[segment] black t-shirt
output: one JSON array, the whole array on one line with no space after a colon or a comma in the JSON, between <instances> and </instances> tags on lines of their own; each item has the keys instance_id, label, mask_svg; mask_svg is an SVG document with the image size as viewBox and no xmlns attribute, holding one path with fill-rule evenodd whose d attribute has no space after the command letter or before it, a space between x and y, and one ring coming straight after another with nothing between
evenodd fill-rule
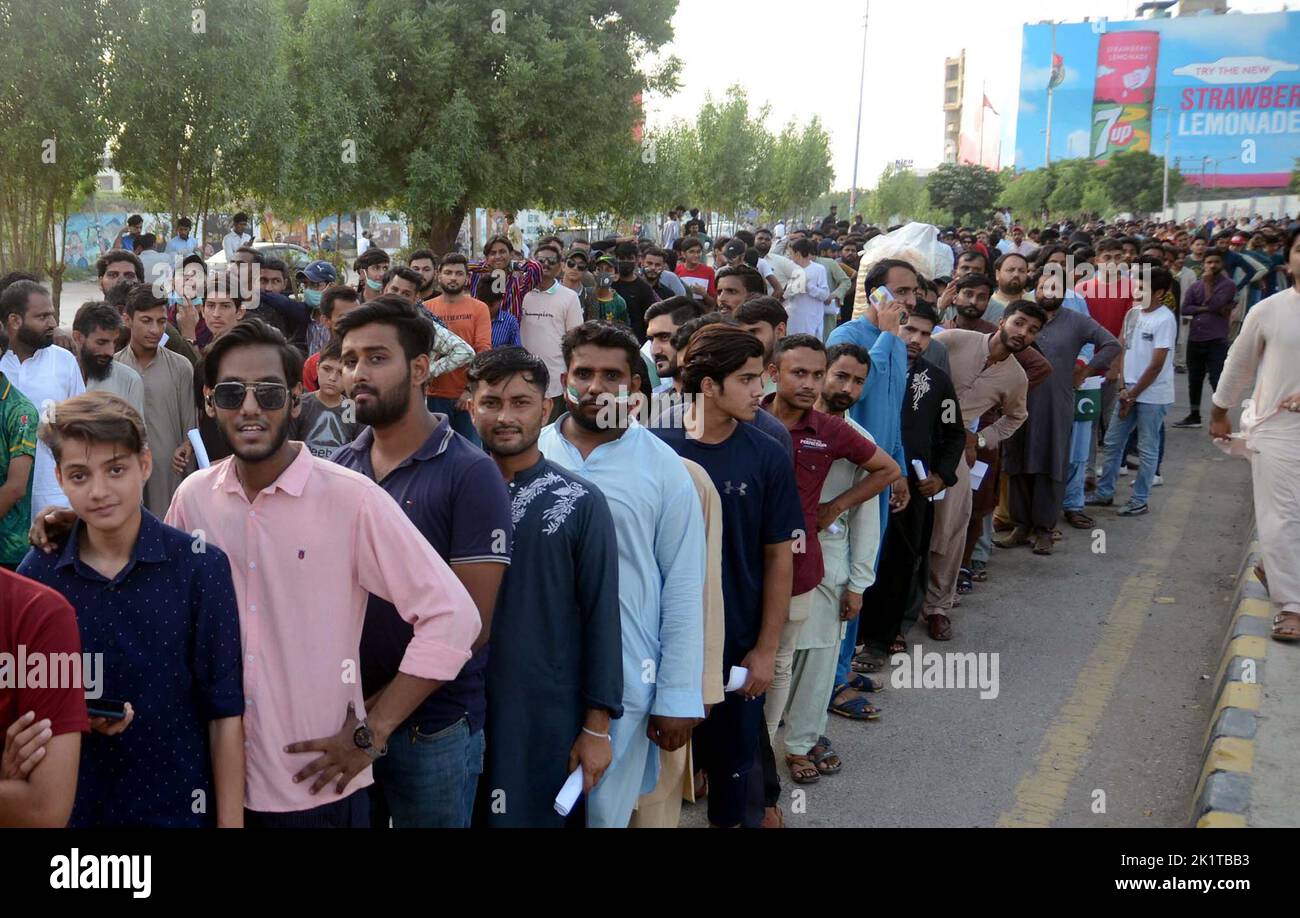
<instances>
[{"instance_id":1,"label":"black t-shirt","mask_svg":"<svg viewBox=\"0 0 1300 918\"><path fill-rule=\"evenodd\" d=\"M628 280L615 279L613 287L626 302L629 322L639 342L645 342L647 335L645 313L649 307L658 301L654 290L643 278L634 277Z\"/></svg>"},{"instance_id":2,"label":"black t-shirt","mask_svg":"<svg viewBox=\"0 0 1300 918\"><path fill-rule=\"evenodd\" d=\"M805 526L790 456L780 444L751 424L740 423L728 439L718 444L704 444L691 437L681 425L653 430L681 456L702 465L718 490L722 508L722 583L725 613L724 668L739 664L756 644L761 629L765 546L795 539Z\"/></svg>"}]
</instances>

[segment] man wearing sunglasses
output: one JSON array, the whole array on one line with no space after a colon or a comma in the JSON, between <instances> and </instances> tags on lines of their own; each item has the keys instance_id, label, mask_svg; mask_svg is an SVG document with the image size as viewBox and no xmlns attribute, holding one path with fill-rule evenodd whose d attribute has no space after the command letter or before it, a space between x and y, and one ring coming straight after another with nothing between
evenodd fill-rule
<instances>
[{"instance_id":1,"label":"man wearing sunglasses","mask_svg":"<svg viewBox=\"0 0 1300 918\"><path fill-rule=\"evenodd\" d=\"M233 456L195 474L177 491L165 521L223 549L229 558L238 596L245 694L246 825L250 827L368 827L368 785L372 784L371 764L386 754L390 735L433 692L460 673L481 626L469 593L390 496L367 478L321 458L288 437L300 387L302 357L277 330L252 317L219 338L205 357L205 377L211 394L206 407L233 448ZM359 666L361 636L370 594L390 600L413 631L395 678L368 701L363 697ZM74 515L51 507L39 515L31 536L41 550L52 550L52 539L64 539ZM413 362L428 374L428 356L422 354Z\"/></svg>"}]
</instances>

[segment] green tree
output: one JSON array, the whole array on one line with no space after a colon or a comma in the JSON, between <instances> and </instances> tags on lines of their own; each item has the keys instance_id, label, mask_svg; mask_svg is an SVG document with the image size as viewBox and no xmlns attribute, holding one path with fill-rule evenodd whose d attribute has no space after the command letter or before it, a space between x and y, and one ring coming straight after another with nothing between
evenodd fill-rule
<instances>
[{"instance_id":1,"label":"green tree","mask_svg":"<svg viewBox=\"0 0 1300 918\"><path fill-rule=\"evenodd\" d=\"M123 177L125 191L176 218L203 210L206 201L235 199L253 188L280 187L283 177L283 135L290 120L284 72L284 12L278 0L206 0L200 8L191 0L102 0L106 46L111 49L106 104L108 119L118 128L112 142L113 163Z\"/></svg>"},{"instance_id":2,"label":"green tree","mask_svg":"<svg viewBox=\"0 0 1300 918\"><path fill-rule=\"evenodd\" d=\"M834 175L831 163L829 136L817 117L801 128L792 120L780 134L763 145L756 177L754 204L768 214L781 215L809 207L827 191Z\"/></svg>"},{"instance_id":3,"label":"green tree","mask_svg":"<svg viewBox=\"0 0 1300 918\"><path fill-rule=\"evenodd\" d=\"M694 199L705 208L724 214L733 214L758 200L758 178L761 156L771 137L763 126L768 111L765 106L755 115L750 114L747 94L740 85L730 86L721 102L707 96L696 116L695 133L698 144L692 170L692 190Z\"/></svg>"},{"instance_id":4,"label":"green tree","mask_svg":"<svg viewBox=\"0 0 1300 918\"><path fill-rule=\"evenodd\" d=\"M415 236L439 252L449 249L467 212L475 205L519 209L537 204L597 213L627 202L614 199L611 183L596 178L612 168L631 170L632 128L641 115L635 102L638 93L675 89L676 59L646 63L671 37L670 22L677 0L647 0L634 4L609 0L325 0L329 15L313 16L320 0L312 0L301 20L303 49L335 47L334 29L341 29L350 57L346 81L351 118L339 114L330 126L347 132L327 141L355 140L356 161L335 180L350 187L345 197L407 214ZM315 67L295 67L290 76L296 97L329 90L335 59L315 57ZM292 143L294 150L323 140L316 126L294 119L285 129L313 134ZM319 183L329 186L331 172L325 171Z\"/></svg>"},{"instance_id":5,"label":"green tree","mask_svg":"<svg viewBox=\"0 0 1300 918\"><path fill-rule=\"evenodd\" d=\"M1047 201L1053 190L1053 175L1049 169L1044 168L1025 172L1006 182L1000 200L1003 205L1010 208L1013 214L1026 219L1036 219L1040 217L1047 205Z\"/></svg>"},{"instance_id":6,"label":"green tree","mask_svg":"<svg viewBox=\"0 0 1300 918\"><path fill-rule=\"evenodd\" d=\"M1074 159L1055 162L1049 169L1054 177L1053 188L1047 199L1047 206L1051 213L1064 216L1073 216L1081 212L1085 188L1091 173L1096 167L1090 160Z\"/></svg>"},{"instance_id":7,"label":"green tree","mask_svg":"<svg viewBox=\"0 0 1300 918\"><path fill-rule=\"evenodd\" d=\"M71 0L60 4L32 3L27 0L0 0L0 49L5 65L0 85L0 195L0 271L22 270L50 276L57 307L63 272L61 231L74 202L84 199L97 172L108 133L100 105L106 86L105 62L106 40L99 5L93 0Z\"/></svg>"},{"instance_id":8,"label":"green tree","mask_svg":"<svg viewBox=\"0 0 1300 918\"><path fill-rule=\"evenodd\" d=\"M1097 175L1104 186L1109 199L1127 211L1143 213L1158 211L1162 204L1164 159L1145 151L1132 150L1119 153L1112 157L1108 163L1097 170ZM1169 199L1174 201L1183 183L1183 178L1177 169L1171 168L1169 172Z\"/></svg>"},{"instance_id":9,"label":"green tree","mask_svg":"<svg viewBox=\"0 0 1300 918\"><path fill-rule=\"evenodd\" d=\"M925 191L923 181L909 169L899 169L893 163L886 166L876 187L870 194L867 204L868 219L877 225L886 226L898 220L920 219L922 212L930 208L930 201Z\"/></svg>"},{"instance_id":10,"label":"green tree","mask_svg":"<svg viewBox=\"0 0 1300 918\"><path fill-rule=\"evenodd\" d=\"M958 220L965 221L970 218L983 219L991 212L1003 188L998 173L979 165L943 163L928 176L926 183L930 198L934 205L953 214Z\"/></svg>"}]
</instances>

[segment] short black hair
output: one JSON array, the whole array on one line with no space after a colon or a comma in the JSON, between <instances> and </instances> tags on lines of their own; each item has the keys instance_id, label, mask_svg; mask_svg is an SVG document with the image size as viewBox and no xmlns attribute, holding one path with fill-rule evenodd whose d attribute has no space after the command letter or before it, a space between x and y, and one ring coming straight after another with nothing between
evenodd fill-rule
<instances>
[{"instance_id":1,"label":"short black hair","mask_svg":"<svg viewBox=\"0 0 1300 918\"><path fill-rule=\"evenodd\" d=\"M132 263L138 280L144 280L144 269L141 261L134 253L121 249L111 249L100 256L96 262L97 277L102 278L111 264L123 261L128 261Z\"/></svg>"},{"instance_id":2,"label":"short black hair","mask_svg":"<svg viewBox=\"0 0 1300 918\"><path fill-rule=\"evenodd\" d=\"M618 243L614 246L614 254L616 259L621 260L634 260L638 254L638 249L635 242L627 241Z\"/></svg>"},{"instance_id":3,"label":"short black hair","mask_svg":"<svg viewBox=\"0 0 1300 918\"><path fill-rule=\"evenodd\" d=\"M592 320L570 329L564 336L562 343L562 354L566 369L571 363L573 352L580 346L588 345L611 349L621 349L626 353L630 374L641 378L645 375L644 364L638 344L630 332L623 326L611 322Z\"/></svg>"},{"instance_id":4,"label":"short black hair","mask_svg":"<svg viewBox=\"0 0 1300 918\"><path fill-rule=\"evenodd\" d=\"M757 294L762 294L766 292L766 282L756 269L747 264L733 266L727 266L718 270L715 276L715 282L726 277L739 277L747 292Z\"/></svg>"},{"instance_id":5,"label":"short black hair","mask_svg":"<svg viewBox=\"0 0 1300 918\"><path fill-rule=\"evenodd\" d=\"M669 315L674 325L680 327L690 320L703 314L703 308L699 302L687 296L673 296L655 303L645 311L644 320L647 324L652 320L663 315Z\"/></svg>"},{"instance_id":6,"label":"short black hair","mask_svg":"<svg viewBox=\"0 0 1300 918\"><path fill-rule=\"evenodd\" d=\"M414 285L418 293L425 280L418 272L406 265L394 265L384 275L381 282L385 289L394 278L399 278Z\"/></svg>"},{"instance_id":7,"label":"short black hair","mask_svg":"<svg viewBox=\"0 0 1300 918\"><path fill-rule=\"evenodd\" d=\"M991 292L996 288L996 284L993 279L984 274L976 273L965 275L955 282L957 291L977 287L987 287Z\"/></svg>"},{"instance_id":8,"label":"short black hair","mask_svg":"<svg viewBox=\"0 0 1300 918\"><path fill-rule=\"evenodd\" d=\"M1149 277L1150 291L1169 291L1173 289L1173 278L1172 273L1162 266L1157 265L1151 267Z\"/></svg>"},{"instance_id":9,"label":"short black hair","mask_svg":"<svg viewBox=\"0 0 1300 918\"><path fill-rule=\"evenodd\" d=\"M354 260L353 269L361 273L367 268L375 265L391 263L391 258L385 250L377 246L372 246Z\"/></svg>"},{"instance_id":10,"label":"short black hair","mask_svg":"<svg viewBox=\"0 0 1300 918\"><path fill-rule=\"evenodd\" d=\"M1213 246L1206 249L1203 254L1202 260L1212 257L1218 257L1222 259L1226 258L1226 254L1224 250L1216 246Z\"/></svg>"},{"instance_id":11,"label":"short black hair","mask_svg":"<svg viewBox=\"0 0 1300 918\"><path fill-rule=\"evenodd\" d=\"M1123 250L1123 243L1119 238L1115 237L1103 236L1092 245L1096 255L1100 255L1106 252Z\"/></svg>"},{"instance_id":12,"label":"short black hair","mask_svg":"<svg viewBox=\"0 0 1300 918\"><path fill-rule=\"evenodd\" d=\"M544 396L549 384L549 371L543 361L522 347L511 346L492 349L479 353L470 364L467 371L467 379L471 389L480 381L492 384L519 373Z\"/></svg>"},{"instance_id":13,"label":"short black hair","mask_svg":"<svg viewBox=\"0 0 1300 918\"><path fill-rule=\"evenodd\" d=\"M468 274L468 258L464 255L458 252L454 252L446 254L442 259L437 263L440 270L442 266L458 264L464 266ZM412 255L412 261L417 256Z\"/></svg>"},{"instance_id":14,"label":"short black hair","mask_svg":"<svg viewBox=\"0 0 1300 918\"><path fill-rule=\"evenodd\" d=\"M721 321L706 322L707 316L697 320L703 324L691 334L684 347L679 348L678 377L686 394L696 394L701 391L703 379L712 379L720 386L724 385L725 378L738 370L751 359L763 357L764 348L759 340L737 325Z\"/></svg>"},{"instance_id":15,"label":"short black hair","mask_svg":"<svg viewBox=\"0 0 1300 918\"><path fill-rule=\"evenodd\" d=\"M788 246L789 250L801 256L810 257L816 254L816 250L812 241L807 238L800 238L792 241Z\"/></svg>"},{"instance_id":16,"label":"short black hair","mask_svg":"<svg viewBox=\"0 0 1300 918\"><path fill-rule=\"evenodd\" d=\"M414 261L424 259L432 261L435 267L440 265L439 259L432 250L426 249L419 249L410 253L407 259L407 265L413 264Z\"/></svg>"},{"instance_id":17,"label":"short black hair","mask_svg":"<svg viewBox=\"0 0 1300 918\"><path fill-rule=\"evenodd\" d=\"M358 293L356 289L349 286L331 285L323 292L320 307L321 314L327 318L332 318L336 302L341 299L354 301L358 301Z\"/></svg>"},{"instance_id":18,"label":"short black hair","mask_svg":"<svg viewBox=\"0 0 1300 918\"><path fill-rule=\"evenodd\" d=\"M717 324L724 324L739 328L741 324L733 317L727 316L717 310L689 320L678 328L671 338L672 347L680 354L696 331L708 325Z\"/></svg>"},{"instance_id":19,"label":"short black hair","mask_svg":"<svg viewBox=\"0 0 1300 918\"><path fill-rule=\"evenodd\" d=\"M248 214L244 212L237 212L232 218L232 226L241 222L245 223L250 222Z\"/></svg>"},{"instance_id":20,"label":"short black hair","mask_svg":"<svg viewBox=\"0 0 1300 918\"><path fill-rule=\"evenodd\" d=\"M25 318L30 299L34 295L40 294L49 295L48 289L36 281L28 280L18 280L8 286L0 296L0 326L6 326L10 315L17 315L21 318Z\"/></svg>"},{"instance_id":21,"label":"short black hair","mask_svg":"<svg viewBox=\"0 0 1300 918\"><path fill-rule=\"evenodd\" d=\"M692 248L698 248L703 249L703 243L697 236L686 236L681 239L679 249L681 252L685 252Z\"/></svg>"},{"instance_id":22,"label":"short black hair","mask_svg":"<svg viewBox=\"0 0 1300 918\"><path fill-rule=\"evenodd\" d=\"M883 259L875 264L864 279L864 290L869 294L879 287L884 286L889 272L895 268L903 268L911 272L919 279L920 274L912 264L900 259Z\"/></svg>"},{"instance_id":23,"label":"short black hair","mask_svg":"<svg viewBox=\"0 0 1300 918\"><path fill-rule=\"evenodd\" d=\"M261 252L251 245L241 245L235 249L235 255L245 254L250 256L251 262L261 266L265 263L266 258Z\"/></svg>"},{"instance_id":24,"label":"short black hair","mask_svg":"<svg viewBox=\"0 0 1300 918\"><path fill-rule=\"evenodd\" d=\"M1040 322L1040 325L1045 325L1048 319L1046 311L1040 306L1029 300L1021 299L1008 304L1002 317L1004 321L1016 313L1021 313Z\"/></svg>"},{"instance_id":25,"label":"short black hair","mask_svg":"<svg viewBox=\"0 0 1300 918\"><path fill-rule=\"evenodd\" d=\"M125 306L127 317L134 317L138 312L167 307L167 298L156 296L151 283L139 282L129 286L127 292Z\"/></svg>"},{"instance_id":26,"label":"short black hair","mask_svg":"<svg viewBox=\"0 0 1300 918\"><path fill-rule=\"evenodd\" d=\"M318 353L318 361L331 360L341 360L341 341L336 337L329 340L321 349Z\"/></svg>"},{"instance_id":27,"label":"short black hair","mask_svg":"<svg viewBox=\"0 0 1300 918\"><path fill-rule=\"evenodd\" d=\"M88 336L98 330L120 331L123 325L121 317L115 308L102 301L93 301L85 303L80 307L75 315L73 323L73 330L84 336Z\"/></svg>"},{"instance_id":28,"label":"short black hair","mask_svg":"<svg viewBox=\"0 0 1300 918\"><path fill-rule=\"evenodd\" d=\"M814 335L808 334L793 334L782 338L777 341L773 351L772 364L779 366L784 353L796 349L805 348L818 352L825 353L825 347L822 341Z\"/></svg>"},{"instance_id":29,"label":"short black hair","mask_svg":"<svg viewBox=\"0 0 1300 918\"><path fill-rule=\"evenodd\" d=\"M784 306L772 296L759 296L745 302L733 312L733 316L740 322L748 325L760 322L764 322L772 326L774 330L781 324L788 323L789 316Z\"/></svg>"},{"instance_id":30,"label":"short black hair","mask_svg":"<svg viewBox=\"0 0 1300 918\"><path fill-rule=\"evenodd\" d=\"M422 355L428 355L433 351L435 339L434 324L429 312L397 294L384 294L363 304L343 317L334 327L335 337L342 341L350 331L372 324L385 324L395 329L405 357L408 362Z\"/></svg>"},{"instance_id":31,"label":"short black hair","mask_svg":"<svg viewBox=\"0 0 1300 918\"><path fill-rule=\"evenodd\" d=\"M871 368L871 361L869 351L860 345L849 342L843 342L826 347L827 361L828 367L842 357L846 356Z\"/></svg>"},{"instance_id":32,"label":"short black hair","mask_svg":"<svg viewBox=\"0 0 1300 918\"><path fill-rule=\"evenodd\" d=\"M35 275L28 272L16 271L9 272L0 277L0 294L2 294L9 286L18 281L26 280L39 283L39 278Z\"/></svg>"},{"instance_id":33,"label":"short black hair","mask_svg":"<svg viewBox=\"0 0 1300 918\"><path fill-rule=\"evenodd\" d=\"M268 346L278 351L287 386L291 389L301 384L303 360L300 352L288 342L281 332L260 318L250 317L239 322L231 329L213 342L203 360L205 385L211 389L221 381L220 369L223 358L230 352L241 347Z\"/></svg>"},{"instance_id":34,"label":"short black hair","mask_svg":"<svg viewBox=\"0 0 1300 918\"><path fill-rule=\"evenodd\" d=\"M928 303L923 301L918 301L914 306L907 309L907 316L915 316L930 321L935 326L940 325L940 317L935 307Z\"/></svg>"}]
</instances>

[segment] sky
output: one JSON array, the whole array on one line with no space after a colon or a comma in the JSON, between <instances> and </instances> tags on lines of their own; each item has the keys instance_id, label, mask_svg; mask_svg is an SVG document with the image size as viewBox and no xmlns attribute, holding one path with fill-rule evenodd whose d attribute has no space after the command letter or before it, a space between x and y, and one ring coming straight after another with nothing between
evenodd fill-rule
<instances>
[{"instance_id":1,"label":"sky","mask_svg":"<svg viewBox=\"0 0 1300 918\"><path fill-rule=\"evenodd\" d=\"M943 60L967 50L967 80L982 83L1001 123L1003 167L1012 163L1019 89L1022 25L1047 20L1074 22L1105 16L1113 20L1133 20L1141 0L1041 0L1033 4L944 0L871 0L867 40L858 187L872 188L887 163L910 159L917 169L933 167L943 160ZM681 58L680 90L671 97L646 97L647 122L653 127L681 119L691 120L708 93L719 98L736 82L746 87L753 111L766 101L772 108L768 127L775 132L792 118L804 123L817 114L830 134L836 189L848 189L852 178L863 36L862 23L868 0L825 0L809 3L757 0L740 5L712 0L681 0L673 21L675 40L664 50ZM1282 0L1230 0L1229 7L1246 13L1286 9ZM991 115L986 130L996 130Z\"/></svg>"}]
</instances>

